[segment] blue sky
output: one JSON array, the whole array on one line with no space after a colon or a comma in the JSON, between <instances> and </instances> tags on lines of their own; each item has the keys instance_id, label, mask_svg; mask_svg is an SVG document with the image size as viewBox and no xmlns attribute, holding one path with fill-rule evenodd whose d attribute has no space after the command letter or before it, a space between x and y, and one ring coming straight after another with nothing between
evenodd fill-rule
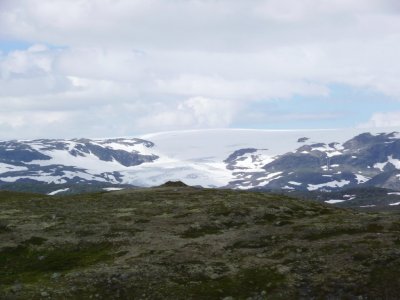
<instances>
[{"instance_id":1,"label":"blue sky","mask_svg":"<svg viewBox=\"0 0 400 300\"><path fill-rule=\"evenodd\" d=\"M8 53L17 50L25 50L31 46L31 43L26 41L13 41L7 40L3 39L5 40L0 40L0 51L4 53Z\"/></svg>"},{"instance_id":2,"label":"blue sky","mask_svg":"<svg viewBox=\"0 0 400 300\"><path fill-rule=\"evenodd\" d=\"M247 121L238 124L239 127L254 128L290 129L297 128L305 129L310 128L350 128L360 126L367 122L373 113L386 113L400 110L400 104L397 100L384 94L373 90L348 86L344 85L333 84L329 86L329 95L320 97L315 97L295 96L285 102L278 98L273 101L259 102L248 108L248 112L256 111L260 114L260 118L253 120L252 124ZM277 116L273 118L267 118L272 115Z\"/></svg>"},{"instance_id":3,"label":"blue sky","mask_svg":"<svg viewBox=\"0 0 400 300\"><path fill-rule=\"evenodd\" d=\"M400 7L395 0L338 0L332 1L310 0L256 0L252 1L196 0L122 0L115 2L104 0L2 0L0 6L0 139L51 137L129 136L158 131L205 128L262 128L269 129L377 127L400 127Z\"/></svg>"},{"instance_id":4,"label":"blue sky","mask_svg":"<svg viewBox=\"0 0 400 300\"><path fill-rule=\"evenodd\" d=\"M36 44L40 44L44 46L49 49L61 49L66 48L65 46L53 45L43 42L37 41L33 43L32 41L26 40L25 41L19 40L11 40L6 38L2 38L1 40L0 38L0 50L3 54L7 54L11 53L15 51L25 51Z\"/></svg>"}]
</instances>

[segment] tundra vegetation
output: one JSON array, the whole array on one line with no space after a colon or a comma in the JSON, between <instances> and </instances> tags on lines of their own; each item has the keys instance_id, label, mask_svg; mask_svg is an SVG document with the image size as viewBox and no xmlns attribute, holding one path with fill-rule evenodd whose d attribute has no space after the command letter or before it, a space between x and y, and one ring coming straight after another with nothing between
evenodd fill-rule
<instances>
[{"instance_id":1,"label":"tundra vegetation","mask_svg":"<svg viewBox=\"0 0 400 300\"><path fill-rule=\"evenodd\" d=\"M50 196L0 191L0 298L7 299L396 299L400 293L400 215L398 211L380 212L361 212L275 194L241 191L193 188L180 183L168 183L160 187L64 196Z\"/></svg>"}]
</instances>

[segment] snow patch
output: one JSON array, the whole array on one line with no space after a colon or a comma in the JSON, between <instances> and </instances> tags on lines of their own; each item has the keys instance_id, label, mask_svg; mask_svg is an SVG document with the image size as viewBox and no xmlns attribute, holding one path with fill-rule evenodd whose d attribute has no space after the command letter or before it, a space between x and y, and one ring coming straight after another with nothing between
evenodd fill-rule
<instances>
[{"instance_id":1,"label":"snow patch","mask_svg":"<svg viewBox=\"0 0 400 300\"><path fill-rule=\"evenodd\" d=\"M113 187L109 187L107 188L103 188L104 191L117 191L125 189L123 188Z\"/></svg>"},{"instance_id":2,"label":"snow patch","mask_svg":"<svg viewBox=\"0 0 400 300\"><path fill-rule=\"evenodd\" d=\"M46 195L48 195L52 196L60 193L65 192L69 190L69 188L64 188L66 189L61 189L51 192Z\"/></svg>"},{"instance_id":3,"label":"snow patch","mask_svg":"<svg viewBox=\"0 0 400 300\"><path fill-rule=\"evenodd\" d=\"M331 199L333 200L328 200L323 202L330 204L340 203L346 201L346 200L339 199L341 200L337 199Z\"/></svg>"},{"instance_id":4,"label":"snow patch","mask_svg":"<svg viewBox=\"0 0 400 300\"><path fill-rule=\"evenodd\" d=\"M292 181L287 182L292 185L294 185L299 186L303 184L298 182Z\"/></svg>"},{"instance_id":5,"label":"snow patch","mask_svg":"<svg viewBox=\"0 0 400 300\"><path fill-rule=\"evenodd\" d=\"M339 181L335 180L335 181L328 182L326 183L318 184L312 185L314 184L308 184L308 190L311 191L317 190L321 188L329 187L334 188L339 188L344 186L350 183L350 181L346 180L341 180Z\"/></svg>"},{"instance_id":6,"label":"snow patch","mask_svg":"<svg viewBox=\"0 0 400 300\"><path fill-rule=\"evenodd\" d=\"M274 158L267 154L267 150L257 150L256 152L246 153L241 156L236 160L234 164L235 168L238 168L243 170L244 171L249 170L252 172L258 172L265 171L261 168L275 160L274 159Z\"/></svg>"},{"instance_id":7,"label":"snow patch","mask_svg":"<svg viewBox=\"0 0 400 300\"><path fill-rule=\"evenodd\" d=\"M292 187L285 185L287 186L282 187L282 189L288 190L292 190L296 189Z\"/></svg>"},{"instance_id":8,"label":"snow patch","mask_svg":"<svg viewBox=\"0 0 400 300\"><path fill-rule=\"evenodd\" d=\"M343 153L339 151L344 149L344 147L340 144L337 143L333 145L333 147L330 146L325 144L325 145L318 147L314 147L310 150L314 151L318 151L326 153L327 157L332 157L340 155L344 154Z\"/></svg>"},{"instance_id":9,"label":"snow patch","mask_svg":"<svg viewBox=\"0 0 400 300\"><path fill-rule=\"evenodd\" d=\"M4 163L0 163L0 173L12 172L19 171L27 171L28 169L27 167L21 166L17 166Z\"/></svg>"},{"instance_id":10,"label":"snow patch","mask_svg":"<svg viewBox=\"0 0 400 300\"><path fill-rule=\"evenodd\" d=\"M373 167L379 169L381 171L383 171L385 166L389 163L393 165L396 169L400 169L400 160L398 159L393 158L393 156L391 155L387 157L387 162L375 163Z\"/></svg>"},{"instance_id":11,"label":"snow patch","mask_svg":"<svg viewBox=\"0 0 400 300\"><path fill-rule=\"evenodd\" d=\"M364 183L370 180L372 178L367 177L363 175L358 174L354 174L356 178L358 184Z\"/></svg>"},{"instance_id":12,"label":"snow patch","mask_svg":"<svg viewBox=\"0 0 400 300\"><path fill-rule=\"evenodd\" d=\"M392 154L391 156L388 156L388 162L392 164L396 169L400 169L400 160L398 159L393 158Z\"/></svg>"},{"instance_id":13,"label":"snow patch","mask_svg":"<svg viewBox=\"0 0 400 300\"><path fill-rule=\"evenodd\" d=\"M400 133L398 132L395 132L391 135L394 135L388 138L390 139L400 139Z\"/></svg>"}]
</instances>

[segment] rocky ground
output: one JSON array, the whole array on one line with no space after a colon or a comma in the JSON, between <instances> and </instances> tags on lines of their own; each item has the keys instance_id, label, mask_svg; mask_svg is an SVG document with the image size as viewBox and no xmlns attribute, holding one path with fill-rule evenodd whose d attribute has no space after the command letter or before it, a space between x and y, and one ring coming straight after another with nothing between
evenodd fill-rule
<instances>
[{"instance_id":1,"label":"rocky ground","mask_svg":"<svg viewBox=\"0 0 400 300\"><path fill-rule=\"evenodd\" d=\"M177 184L168 184L161 187L58 197L8 192L0 192L0 299L282 299L399 299L400 289L400 212L359 212L279 195L229 190L198 189Z\"/></svg>"}]
</instances>

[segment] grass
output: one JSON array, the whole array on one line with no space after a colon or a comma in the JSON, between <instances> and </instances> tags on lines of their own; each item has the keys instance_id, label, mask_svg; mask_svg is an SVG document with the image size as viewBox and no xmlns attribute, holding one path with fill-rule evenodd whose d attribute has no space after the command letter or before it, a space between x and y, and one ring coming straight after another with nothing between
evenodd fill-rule
<instances>
[{"instance_id":1,"label":"grass","mask_svg":"<svg viewBox=\"0 0 400 300\"><path fill-rule=\"evenodd\" d=\"M369 278L369 285L371 293L375 299L398 299L400 292L400 279L399 274L400 262L396 261L395 263L389 266L382 265L374 266L371 271Z\"/></svg>"},{"instance_id":2,"label":"grass","mask_svg":"<svg viewBox=\"0 0 400 300\"><path fill-rule=\"evenodd\" d=\"M34 237L29 238L29 239L24 241L23 244L28 246L31 245L41 245L46 242L47 239L45 238L33 236Z\"/></svg>"},{"instance_id":3,"label":"grass","mask_svg":"<svg viewBox=\"0 0 400 300\"><path fill-rule=\"evenodd\" d=\"M218 234L222 231L218 227L210 225L205 225L197 227L192 227L183 232L180 236L183 238L187 239L198 238L207 235L211 235Z\"/></svg>"},{"instance_id":4,"label":"grass","mask_svg":"<svg viewBox=\"0 0 400 300\"><path fill-rule=\"evenodd\" d=\"M285 277L274 270L267 268L249 268L240 270L233 276L225 276L215 279L210 279L191 283L187 288L185 287L183 292L188 298L203 299L220 299L231 296L237 299L247 299L250 297L271 295L276 288L285 284ZM179 287L177 289L179 292Z\"/></svg>"},{"instance_id":5,"label":"grass","mask_svg":"<svg viewBox=\"0 0 400 300\"><path fill-rule=\"evenodd\" d=\"M79 268L87 267L100 262L110 261L111 257L109 253L110 245L105 243L100 244L85 244L73 245L69 244L61 245L55 248L45 249L32 248L28 246L20 246L13 248L3 248L0 254L0 264L2 267L0 270L0 280L1 284L11 284L17 281L25 283L32 283L49 277L49 274L56 272L64 272Z\"/></svg>"},{"instance_id":6,"label":"grass","mask_svg":"<svg viewBox=\"0 0 400 300\"><path fill-rule=\"evenodd\" d=\"M362 213L280 195L228 190L199 189L173 184L159 188L55 197L0 192L0 298L13 299L41 299L43 289L54 299L220 299L231 296L235 299L357 299L360 295L365 299L392 299L398 291L400 272L398 259L400 214L394 212L380 213ZM22 289L13 289L18 282L24 285Z\"/></svg>"},{"instance_id":7,"label":"grass","mask_svg":"<svg viewBox=\"0 0 400 300\"><path fill-rule=\"evenodd\" d=\"M11 230L9 226L9 225L4 222L0 221L0 234L3 233L10 232Z\"/></svg>"}]
</instances>

